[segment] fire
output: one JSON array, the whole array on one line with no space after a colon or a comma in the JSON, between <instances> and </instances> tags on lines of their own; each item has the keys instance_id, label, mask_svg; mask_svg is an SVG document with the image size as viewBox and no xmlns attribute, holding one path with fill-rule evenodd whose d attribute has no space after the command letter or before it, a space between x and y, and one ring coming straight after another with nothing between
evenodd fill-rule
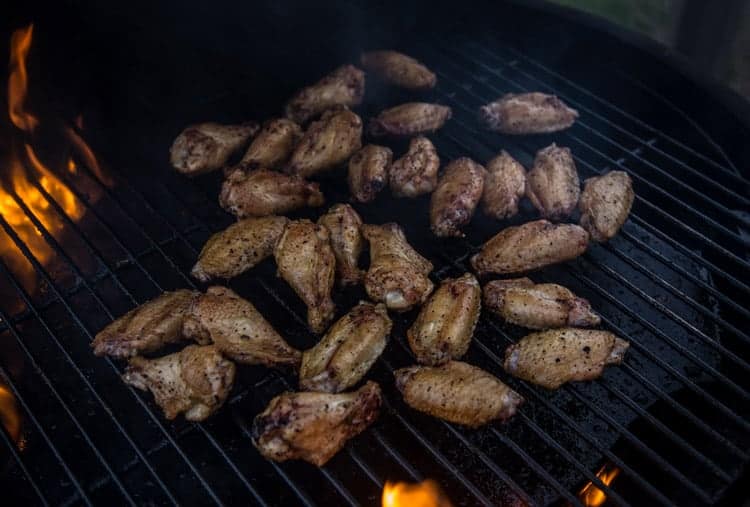
<instances>
[{"instance_id":1,"label":"fire","mask_svg":"<svg viewBox=\"0 0 750 507\"><path fill-rule=\"evenodd\" d=\"M401 482L393 483L387 481L383 489L382 502L382 507L451 507L451 503L442 491L438 484L432 480L426 480L422 482L415 484Z\"/></svg>"},{"instance_id":2,"label":"fire","mask_svg":"<svg viewBox=\"0 0 750 507\"><path fill-rule=\"evenodd\" d=\"M604 504L608 496L600 489L591 482L588 482L581 490L578 495L579 498L584 505L588 507L598 507ZM603 484L609 486L620 473L620 469L610 464L605 464L596 474Z\"/></svg>"},{"instance_id":3,"label":"fire","mask_svg":"<svg viewBox=\"0 0 750 507\"><path fill-rule=\"evenodd\" d=\"M10 49L10 75L8 85L8 97L9 113L12 123L20 129L26 132L32 132L38 124L37 118L26 110L24 104L26 99L28 87L28 77L26 65L26 58L31 45L33 29L33 23L27 27L17 30L12 35Z\"/></svg>"},{"instance_id":4,"label":"fire","mask_svg":"<svg viewBox=\"0 0 750 507\"><path fill-rule=\"evenodd\" d=\"M3 385L0 385L0 422L18 448L22 450L25 444L22 433L22 421L16 398L10 390Z\"/></svg>"}]
</instances>

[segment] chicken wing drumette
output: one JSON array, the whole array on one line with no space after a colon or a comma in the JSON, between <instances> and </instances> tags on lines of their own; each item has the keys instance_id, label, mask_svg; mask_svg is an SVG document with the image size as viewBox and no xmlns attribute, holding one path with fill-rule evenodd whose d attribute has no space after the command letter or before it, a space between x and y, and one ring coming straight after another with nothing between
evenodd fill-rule
<instances>
[{"instance_id":1,"label":"chicken wing drumette","mask_svg":"<svg viewBox=\"0 0 750 507\"><path fill-rule=\"evenodd\" d=\"M580 225L589 232L593 240L600 242L605 242L615 236L627 219L635 196L632 187L631 179L625 171L611 171L603 175L590 178L584 181L584 189L580 197L579 208L581 212Z\"/></svg>"},{"instance_id":2,"label":"chicken wing drumette","mask_svg":"<svg viewBox=\"0 0 750 507\"><path fill-rule=\"evenodd\" d=\"M368 128L369 133L374 136L390 135L395 136L411 136L419 134L433 132L441 128L447 120L451 118L452 112L450 107L437 104L416 102L403 104L383 111L376 117L370 120Z\"/></svg>"},{"instance_id":3,"label":"chicken wing drumette","mask_svg":"<svg viewBox=\"0 0 750 507\"><path fill-rule=\"evenodd\" d=\"M291 155L294 148L302 135L302 131L299 125L287 118L277 118L266 122L258 134L250 144L239 165L244 168L255 168L276 169L281 168ZM225 175L231 173L232 169L225 170Z\"/></svg>"},{"instance_id":4,"label":"chicken wing drumette","mask_svg":"<svg viewBox=\"0 0 750 507\"><path fill-rule=\"evenodd\" d=\"M233 153L239 150L259 129L258 125L253 122L240 125L224 125L211 122L188 126L175 140L170 150L170 160L172 165L178 172L190 176L195 176L216 170L224 166Z\"/></svg>"},{"instance_id":5,"label":"chicken wing drumette","mask_svg":"<svg viewBox=\"0 0 750 507\"><path fill-rule=\"evenodd\" d=\"M512 217L517 214L519 201L524 196L526 184L526 173L522 165L504 150L500 154L489 161L486 166L487 172L481 202L482 210L486 215L499 220Z\"/></svg>"},{"instance_id":6,"label":"chicken wing drumette","mask_svg":"<svg viewBox=\"0 0 750 507\"><path fill-rule=\"evenodd\" d=\"M328 229L330 237L330 243L336 259L336 270L340 285L351 285L359 283L363 274L357 264L364 245L364 239L361 233L362 220L355 210L349 204L336 204L329 209L327 213L319 218L318 223Z\"/></svg>"},{"instance_id":7,"label":"chicken wing drumette","mask_svg":"<svg viewBox=\"0 0 750 507\"><path fill-rule=\"evenodd\" d=\"M437 80L435 74L417 60L407 55L392 50L377 50L363 53L360 58L361 64L367 72L371 72L384 81L400 87L412 90L421 90L433 88Z\"/></svg>"},{"instance_id":8,"label":"chicken wing drumette","mask_svg":"<svg viewBox=\"0 0 750 507\"><path fill-rule=\"evenodd\" d=\"M489 129L508 134L525 134L548 133L566 129L574 123L578 116L578 112L566 105L555 96L537 92L517 94L509 93L497 100L480 108L480 117Z\"/></svg>"},{"instance_id":9,"label":"chicken wing drumette","mask_svg":"<svg viewBox=\"0 0 750 507\"><path fill-rule=\"evenodd\" d=\"M483 167L469 158L463 157L450 162L447 167L431 197L430 208L430 216L431 228L434 234L439 237L462 237L461 227L469 223L482 196L486 171Z\"/></svg>"},{"instance_id":10,"label":"chicken wing drumette","mask_svg":"<svg viewBox=\"0 0 750 507\"><path fill-rule=\"evenodd\" d=\"M388 181L388 174L392 159L392 151L386 147L375 145L366 145L351 157L348 167L348 183L350 191L354 200L364 203L373 201L376 196L386 185Z\"/></svg>"},{"instance_id":11,"label":"chicken wing drumette","mask_svg":"<svg viewBox=\"0 0 750 507\"><path fill-rule=\"evenodd\" d=\"M431 141L425 137L419 136L410 141L407 153L393 163L390 169L389 178L390 188L395 197L416 197L433 191L438 183L438 173L440 161L437 151Z\"/></svg>"},{"instance_id":12,"label":"chicken wing drumette","mask_svg":"<svg viewBox=\"0 0 750 507\"><path fill-rule=\"evenodd\" d=\"M365 76L363 71L351 65L343 65L321 79L316 83L301 90L290 99L285 108L286 116L297 123L302 124L323 112L337 106L353 107L361 103L365 87Z\"/></svg>"},{"instance_id":13,"label":"chicken wing drumette","mask_svg":"<svg viewBox=\"0 0 750 507\"><path fill-rule=\"evenodd\" d=\"M526 176L526 195L543 217L553 220L561 220L569 216L576 207L580 193L580 183L575 164L569 149L556 146L554 143L536 153L533 167Z\"/></svg>"}]
</instances>

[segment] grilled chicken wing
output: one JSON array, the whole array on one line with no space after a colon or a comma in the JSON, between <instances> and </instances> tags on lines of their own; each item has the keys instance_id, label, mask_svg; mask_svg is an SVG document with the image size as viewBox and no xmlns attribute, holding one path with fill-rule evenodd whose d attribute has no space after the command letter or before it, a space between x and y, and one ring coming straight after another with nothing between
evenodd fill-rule
<instances>
[{"instance_id":1,"label":"grilled chicken wing","mask_svg":"<svg viewBox=\"0 0 750 507\"><path fill-rule=\"evenodd\" d=\"M351 65L345 65L336 69L316 83L301 90L289 100L285 108L285 116L302 125L319 114L334 107L339 106L353 107L361 103L365 88L365 76L363 71Z\"/></svg>"},{"instance_id":2,"label":"grilled chicken wing","mask_svg":"<svg viewBox=\"0 0 750 507\"><path fill-rule=\"evenodd\" d=\"M241 167L254 168L276 169L281 167L289 158L294 148L302 135L302 131L298 124L286 118L277 118L267 122L253 140L240 162Z\"/></svg>"},{"instance_id":3,"label":"grilled chicken wing","mask_svg":"<svg viewBox=\"0 0 750 507\"><path fill-rule=\"evenodd\" d=\"M479 318L481 305L481 292L478 281L473 275L467 273L456 279L445 279L421 309L418 317L407 333L409 344L419 364L438 365L463 356L469 347L476 324Z\"/></svg>"},{"instance_id":4,"label":"grilled chicken wing","mask_svg":"<svg viewBox=\"0 0 750 507\"><path fill-rule=\"evenodd\" d=\"M397 136L411 136L423 133L433 132L441 128L447 120L451 118L452 112L450 107L437 104L414 102L400 105L383 111L376 117L370 120L368 128L370 134L374 136L392 135Z\"/></svg>"},{"instance_id":5,"label":"grilled chicken wing","mask_svg":"<svg viewBox=\"0 0 750 507\"><path fill-rule=\"evenodd\" d=\"M572 224L553 224L545 220L538 220L518 226L508 227L494 236L483 245L479 253L470 258L472 266L479 276L490 273L505 274L520 273L573 259L584 253L588 245L589 235L583 228Z\"/></svg>"},{"instance_id":6,"label":"grilled chicken wing","mask_svg":"<svg viewBox=\"0 0 750 507\"><path fill-rule=\"evenodd\" d=\"M424 366L414 366L396 370L394 374L397 388L402 394L405 402L414 409L451 422L471 427L478 427L497 419L506 420L513 416L524 401L522 397L491 374L479 368L460 361L452 361L438 367Z\"/></svg>"},{"instance_id":7,"label":"grilled chicken wing","mask_svg":"<svg viewBox=\"0 0 750 507\"><path fill-rule=\"evenodd\" d=\"M555 96L537 92L517 94L509 93L497 100L480 108L480 117L489 129L507 134L529 134L554 132L568 128L574 123L578 116L578 112L566 105Z\"/></svg>"},{"instance_id":8,"label":"grilled chicken wing","mask_svg":"<svg viewBox=\"0 0 750 507\"><path fill-rule=\"evenodd\" d=\"M211 236L201 250L198 260L191 271L192 276L204 282L214 278L230 279L250 269L272 254L276 243L281 235L288 219L280 216L269 216L267 217L242 219L231 225L226 229Z\"/></svg>"},{"instance_id":9,"label":"grilled chicken wing","mask_svg":"<svg viewBox=\"0 0 750 507\"><path fill-rule=\"evenodd\" d=\"M124 382L142 390L151 390L156 402L162 409L166 418L172 420L180 413L184 413L185 419L192 421L203 421L221 407L231 390L235 375L235 364L223 357L216 347L190 345L179 352L155 359L147 359L140 357L131 358L123 376Z\"/></svg>"},{"instance_id":10,"label":"grilled chicken wing","mask_svg":"<svg viewBox=\"0 0 750 507\"><path fill-rule=\"evenodd\" d=\"M395 222L381 225L362 225L362 234L370 245L370 266L364 278L365 289L369 297L376 301L385 303L388 309L399 311L407 311L416 305L424 302L433 289L433 284L427 276L433 268L432 264L413 249L408 243L401 228Z\"/></svg>"},{"instance_id":11,"label":"grilled chicken wing","mask_svg":"<svg viewBox=\"0 0 750 507\"><path fill-rule=\"evenodd\" d=\"M431 229L437 237L464 237L460 228L469 223L483 192L486 170L480 165L468 158L464 157L450 162L431 197L430 210Z\"/></svg>"},{"instance_id":12,"label":"grilled chicken wing","mask_svg":"<svg viewBox=\"0 0 750 507\"><path fill-rule=\"evenodd\" d=\"M340 285L358 284L363 274L358 265L358 261L365 242L360 230L362 220L355 210L349 204L336 204L328 210L328 212L319 218L318 223L328 229L330 236L330 242L336 261L336 270Z\"/></svg>"},{"instance_id":13,"label":"grilled chicken wing","mask_svg":"<svg viewBox=\"0 0 750 507\"><path fill-rule=\"evenodd\" d=\"M349 162L348 171L348 185L354 200L364 203L373 201L378 193L385 187L388 181L388 173L392 158L392 151L386 147L375 145L366 145L352 156Z\"/></svg>"},{"instance_id":14,"label":"grilled chicken wing","mask_svg":"<svg viewBox=\"0 0 750 507\"><path fill-rule=\"evenodd\" d=\"M526 195L544 218L555 220L560 220L569 216L576 207L580 193L580 182L574 162L569 149L557 147L554 143L536 154L533 167L527 175L526 184Z\"/></svg>"},{"instance_id":15,"label":"grilled chicken wing","mask_svg":"<svg viewBox=\"0 0 750 507\"><path fill-rule=\"evenodd\" d=\"M336 394L307 392L294 393L288 392L274 398L263 412L256 417L253 423L252 434L253 444L264 457L276 461L284 461L292 459L302 459L320 467L342 449L348 440L356 436L369 426L378 417L382 400L381 390L378 384L369 381L356 392Z\"/></svg>"},{"instance_id":16,"label":"grilled chicken wing","mask_svg":"<svg viewBox=\"0 0 750 507\"><path fill-rule=\"evenodd\" d=\"M313 122L308 128L294 150L285 171L304 177L309 177L319 172L329 170L346 162L355 152L361 148L362 124L361 119L354 113L345 109L326 111L320 120Z\"/></svg>"},{"instance_id":17,"label":"grilled chicken wing","mask_svg":"<svg viewBox=\"0 0 750 507\"><path fill-rule=\"evenodd\" d=\"M198 297L191 310L191 315L187 318L184 326L186 335L213 342L217 349L231 359L243 364L260 364L271 367L280 366L296 366L300 363L301 354L284 340L249 301L242 298L230 289L218 286L208 288L207 293Z\"/></svg>"},{"instance_id":18,"label":"grilled chicken wing","mask_svg":"<svg viewBox=\"0 0 750 507\"><path fill-rule=\"evenodd\" d=\"M344 391L359 381L385 349L392 325L384 305L361 302L331 327L326 335L312 348L303 353L300 371L300 389L313 391L336 392Z\"/></svg>"},{"instance_id":19,"label":"grilled chicken wing","mask_svg":"<svg viewBox=\"0 0 750 507\"><path fill-rule=\"evenodd\" d=\"M512 217L517 214L519 201L525 193L526 179L526 173L522 165L504 150L500 154L489 161L486 166L487 172L481 202L482 208L485 214L499 220Z\"/></svg>"},{"instance_id":20,"label":"grilled chicken wing","mask_svg":"<svg viewBox=\"0 0 750 507\"><path fill-rule=\"evenodd\" d=\"M335 267L335 256L330 244L330 235L327 228L307 220L297 220L288 223L275 249L274 253L279 275L290 285L307 306L307 319L310 329L315 333L322 333L326 328L334 316L335 308L331 295L334 283Z\"/></svg>"},{"instance_id":21,"label":"grilled chicken wing","mask_svg":"<svg viewBox=\"0 0 750 507\"><path fill-rule=\"evenodd\" d=\"M570 381L592 380L598 378L606 365L621 363L630 344L607 331L564 328L529 334L515 344L508 347L505 354L504 367L509 374L550 389L555 389Z\"/></svg>"},{"instance_id":22,"label":"grilled chicken wing","mask_svg":"<svg viewBox=\"0 0 750 507\"><path fill-rule=\"evenodd\" d=\"M438 183L438 171L440 164L440 159L434 146L430 140L422 136L411 139L407 153L393 163L390 169L389 181L392 194L397 197L416 197L433 191Z\"/></svg>"},{"instance_id":23,"label":"grilled chicken wing","mask_svg":"<svg viewBox=\"0 0 750 507\"><path fill-rule=\"evenodd\" d=\"M526 277L517 279L492 281L485 285L483 292L485 306L510 323L533 329L548 329L568 326L577 327L591 327L600 324L600 317L593 312L589 303L586 299L578 297L565 287L555 284L536 284Z\"/></svg>"},{"instance_id":24,"label":"grilled chicken wing","mask_svg":"<svg viewBox=\"0 0 750 507\"><path fill-rule=\"evenodd\" d=\"M589 232L593 240L600 242L605 242L615 236L627 219L635 196L632 187L631 179L625 171L611 171L603 175L587 179L584 183L584 189L579 202L579 208L581 212L580 225Z\"/></svg>"},{"instance_id":25,"label":"grilled chicken wing","mask_svg":"<svg viewBox=\"0 0 750 507\"><path fill-rule=\"evenodd\" d=\"M433 88L437 80L435 74L414 58L395 51L385 50L364 52L360 57L361 64L365 70L374 74L384 81L397 86L412 90L421 90Z\"/></svg>"},{"instance_id":26,"label":"grilled chicken wing","mask_svg":"<svg viewBox=\"0 0 750 507\"><path fill-rule=\"evenodd\" d=\"M198 292L186 290L179 290L172 292L165 292L158 297L135 308L111 323L97 334L91 345L96 356L106 355L123 358L156 351L166 344L178 342L184 338L183 331L184 321L194 300L198 296Z\"/></svg>"},{"instance_id":27,"label":"grilled chicken wing","mask_svg":"<svg viewBox=\"0 0 750 507\"><path fill-rule=\"evenodd\" d=\"M259 129L258 125L253 122L240 125L225 125L209 122L187 127L175 140L170 150L170 160L172 165L178 172L190 176L195 176L216 170L224 166L231 155L242 147Z\"/></svg>"},{"instance_id":28,"label":"grilled chicken wing","mask_svg":"<svg viewBox=\"0 0 750 507\"><path fill-rule=\"evenodd\" d=\"M219 199L222 207L239 218L280 215L306 206L315 207L321 206L324 202L324 198L316 183L309 182L298 176L284 174L264 169L260 169L247 172L237 168L223 183Z\"/></svg>"}]
</instances>

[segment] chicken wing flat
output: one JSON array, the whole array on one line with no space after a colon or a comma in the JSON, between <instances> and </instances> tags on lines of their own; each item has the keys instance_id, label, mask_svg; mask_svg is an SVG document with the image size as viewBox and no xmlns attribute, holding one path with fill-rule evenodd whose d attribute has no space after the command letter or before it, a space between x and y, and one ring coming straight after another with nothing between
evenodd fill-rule
<instances>
[{"instance_id":1,"label":"chicken wing flat","mask_svg":"<svg viewBox=\"0 0 750 507\"><path fill-rule=\"evenodd\" d=\"M482 209L485 214L498 220L509 218L517 214L519 201L525 195L526 179L526 173L522 165L504 150L500 154L489 161L486 166L487 172L481 202Z\"/></svg>"},{"instance_id":2,"label":"chicken wing flat","mask_svg":"<svg viewBox=\"0 0 750 507\"><path fill-rule=\"evenodd\" d=\"M285 116L299 124L303 124L314 117L327 110L337 106L353 107L361 103L365 88L365 76L363 71L351 65L345 65L336 69L331 73L321 79L316 83L301 90L289 100L285 108Z\"/></svg>"},{"instance_id":3,"label":"chicken wing flat","mask_svg":"<svg viewBox=\"0 0 750 507\"><path fill-rule=\"evenodd\" d=\"M435 74L417 60L399 52L388 50L380 50L362 53L359 61L366 71L372 73L385 82L404 88L412 90L422 90L434 88L437 80Z\"/></svg>"},{"instance_id":4,"label":"chicken wing flat","mask_svg":"<svg viewBox=\"0 0 750 507\"><path fill-rule=\"evenodd\" d=\"M361 302L330 327L326 335L312 348L303 353L300 371L300 389L305 390L337 393L345 390L359 382L385 348L392 325L384 305Z\"/></svg>"},{"instance_id":5,"label":"chicken wing flat","mask_svg":"<svg viewBox=\"0 0 750 507\"><path fill-rule=\"evenodd\" d=\"M306 220L289 221L275 249L274 254L279 275L290 285L307 306L307 321L311 330L318 334L324 331L334 316L335 308L331 295L334 282L336 261L330 242L330 235L327 228Z\"/></svg>"},{"instance_id":6,"label":"chicken wing flat","mask_svg":"<svg viewBox=\"0 0 750 507\"><path fill-rule=\"evenodd\" d=\"M491 281L484 286L483 293L485 306L508 322L531 329L547 329L565 327L591 327L600 324L600 317L592 311L589 303L586 299L578 297L565 287L555 284L536 284L527 278Z\"/></svg>"},{"instance_id":7,"label":"chicken wing flat","mask_svg":"<svg viewBox=\"0 0 750 507\"><path fill-rule=\"evenodd\" d=\"M170 160L173 167L179 172L188 176L194 176L207 173L218 169L224 166L233 153L239 150L259 129L258 125L254 122L238 125L226 125L210 122L187 127L175 140L170 150Z\"/></svg>"},{"instance_id":8,"label":"chicken wing flat","mask_svg":"<svg viewBox=\"0 0 750 507\"><path fill-rule=\"evenodd\" d=\"M287 118L278 118L266 122L256 137L252 141L240 162L242 166L270 169L277 169L282 167L290 157L293 150L302 135L302 131L299 125Z\"/></svg>"},{"instance_id":9,"label":"chicken wing flat","mask_svg":"<svg viewBox=\"0 0 750 507\"><path fill-rule=\"evenodd\" d=\"M480 117L489 129L507 134L525 134L548 133L570 128L578 117L578 112L564 104L557 96L536 92L517 94L509 93L497 100L480 108Z\"/></svg>"},{"instance_id":10,"label":"chicken wing flat","mask_svg":"<svg viewBox=\"0 0 750 507\"><path fill-rule=\"evenodd\" d=\"M489 373L479 368L460 361L452 361L438 367L424 366L413 366L394 371L396 386L403 396L405 402L414 409L451 422L475 428L496 420L506 420L513 416L524 400L520 395Z\"/></svg>"},{"instance_id":11,"label":"chicken wing flat","mask_svg":"<svg viewBox=\"0 0 750 507\"><path fill-rule=\"evenodd\" d=\"M373 201L378 193L385 187L388 181L388 174L392 159L392 151L386 147L375 145L366 145L352 156L349 162L348 169L348 183L353 199L364 204Z\"/></svg>"},{"instance_id":12,"label":"chicken wing flat","mask_svg":"<svg viewBox=\"0 0 750 507\"><path fill-rule=\"evenodd\" d=\"M284 461L292 459L301 459L320 467L342 449L348 440L359 434L377 419L382 401L381 389L378 384L369 381L356 392L335 394L310 392L285 393L272 399L266 409L254 419L252 431L253 444L265 458L275 461Z\"/></svg>"},{"instance_id":13,"label":"chicken wing flat","mask_svg":"<svg viewBox=\"0 0 750 507\"><path fill-rule=\"evenodd\" d=\"M357 264L364 245L364 239L361 233L362 220L355 210L349 204L336 204L328 210L328 212L319 218L318 223L327 228L330 236L330 242L336 261L336 270L340 284L345 286L359 283L363 274Z\"/></svg>"},{"instance_id":14,"label":"chicken wing flat","mask_svg":"<svg viewBox=\"0 0 750 507\"><path fill-rule=\"evenodd\" d=\"M96 335L91 344L95 355L100 356L105 355L123 358L156 351L166 344L179 342L184 339L183 326L186 317L194 300L200 293L184 289L171 292L165 292L156 298L137 307L111 323Z\"/></svg>"},{"instance_id":15,"label":"chicken wing flat","mask_svg":"<svg viewBox=\"0 0 750 507\"><path fill-rule=\"evenodd\" d=\"M450 107L437 104L416 102L403 104L383 111L376 117L370 120L368 128L370 134L374 136L390 135L395 136L411 136L419 134L433 132L441 128L447 120L451 118L452 112Z\"/></svg>"},{"instance_id":16,"label":"chicken wing flat","mask_svg":"<svg viewBox=\"0 0 750 507\"><path fill-rule=\"evenodd\" d=\"M581 212L580 225L586 229L594 240L598 242L605 242L615 236L627 219L635 196L632 187L632 182L628 174L622 171L611 171L603 175L587 179L584 183L584 189L579 202L579 208Z\"/></svg>"},{"instance_id":17,"label":"chicken wing flat","mask_svg":"<svg viewBox=\"0 0 750 507\"><path fill-rule=\"evenodd\" d=\"M538 220L518 226L509 227L494 236L483 245L479 253L471 257L471 264L477 274L484 275L489 273L504 274L520 273L573 259L584 253L588 245L589 236L585 229L573 224L553 224L546 220Z\"/></svg>"},{"instance_id":18,"label":"chicken wing flat","mask_svg":"<svg viewBox=\"0 0 750 507\"><path fill-rule=\"evenodd\" d=\"M554 143L536 153L533 167L526 176L526 195L544 218L555 220L560 220L568 217L577 206L580 193L580 183L574 161L568 148L558 147Z\"/></svg>"},{"instance_id":19,"label":"chicken wing flat","mask_svg":"<svg viewBox=\"0 0 750 507\"><path fill-rule=\"evenodd\" d=\"M480 314L481 304L481 290L478 282L473 275L467 273L456 279L445 279L422 308L416 320L407 332L408 342L419 363L427 365L438 365L463 356L468 349Z\"/></svg>"},{"instance_id":20,"label":"chicken wing flat","mask_svg":"<svg viewBox=\"0 0 750 507\"><path fill-rule=\"evenodd\" d=\"M629 346L628 342L607 331L572 328L563 328L529 334L515 344L508 347L505 354L504 369L511 375L550 389L555 389L567 382L598 379L606 365L621 363Z\"/></svg>"},{"instance_id":21,"label":"chicken wing flat","mask_svg":"<svg viewBox=\"0 0 750 507\"><path fill-rule=\"evenodd\" d=\"M228 288L217 286L209 288L206 293L197 298L185 323L185 335L212 342L219 351L229 358L242 364L259 364L271 367L286 366L297 367L301 358L301 353L289 345L264 318L251 303Z\"/></svg>"},{"instance_id":22,"label":"chicken wing flat","mask_svg":"<svg viewBox=\"0 0 750 507\"><path fill-rule=\"evenodd\" d=\"M345 163L355 152L361 148L362 126L361 119L354 113L345 109L326 111L320 120L313 122L308 128L294 150L286 168L287 172L304 177L309 177L319 172L329 170Z\"/></svg>"},{"instance_id":23,"label":"chicken wing flat","mask_svg":"<svg viewBox=\"0 0 750 507\"><path fill-rule=\"evenodd\" d=\"M263 169L254 170L247 172L237 168L223 183L219 198L220 205L226 210L239 218L281 215L306 206L315 207L323 205L324 197L316 183L309 182L299 176L283 174L275 171Z\"/></svg>"},{"instance_id":24,"label":"chicken wing flat","mask_svg":"<svg viewBox=\"0 0 750 507\"><path fill-rule=\"evenodd\" d=\"M220 408L226 399L233 385L236 369L234 363L224 358L216 347L190 345L179 352L155 359L147 359L140 357L131 358L122 379L128 384L142 390L151 390L156 402L162 409L166 418L172 420L179 414L184 412L185 419L192 421L203 421Z\"/></svg>"},{"instance_id":25,"label":"chicken wing flat","mask_svg":"<svg viewBox=\"0 0 750 507\"><path fill-rule=\"evenodd\" d=\"M397 197L415 197L432 192L437 186L440 161L437 151L431 141L425 137L419 136L410 141L407 153L392 164L389 176L390 187L393 195Z\"/></svg>"},{"instance_id":26,"label":"chicken wing flat","mask_svg":"<svg viewBox=\"0 0 750 507\"><path fill-rule=\"evenodd\" d=\"M431 197L430 208L430 216L431 228L434 234L439 237L464 237L460 228L469 223L482 196L486 172L485 168L468 158L464 157L450 162Z\"/></svg>"},{"instance_id":27,"label":"chicken wing flat","mask_svg":"<svg viewBox=\"0 0 750 507\"><path fill-rule=\"evenodd\" d=\"M231 225L226 229L211 236L201 250L198 260L191 270L192 276L201 281L206 282L214 278L220 278L227 279L232 278L250 269L272 254L275 246L283 231L288 219L280 216L269 216L257 218L249 218L241 220Z\"/></svg>"},{"instance_id":28,"label":"chicken wing flat","mask_svg":"<svg viewBox=\"0 0 750 507\"><path fill-rule=\"evenodd\" d=\"M406 311L426 300L433 288L433 284L427 275L432 271L433 265L413 249L408 243L401 228L395 222L381 225L362 225L362 234L370 245L370 266L364 278L366 292L372 300L385 303L388 309L399 311Z\"/></svg>"}]
</instances>

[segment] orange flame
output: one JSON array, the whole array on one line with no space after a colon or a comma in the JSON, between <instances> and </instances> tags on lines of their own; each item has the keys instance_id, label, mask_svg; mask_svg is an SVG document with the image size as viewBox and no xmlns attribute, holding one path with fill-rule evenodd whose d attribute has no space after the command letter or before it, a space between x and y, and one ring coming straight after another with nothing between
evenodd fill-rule
<instances>
[{"instance_id":1,"label":"orange flame","mask_svg":"<svg viewBox=\"0 0 750 507\"><path fill-rule=\"evenodd\" d=\"M25 132L32 132L38 124L38 119L25 109L24 104L27 96L28 84L28 78L26 66L26 58L31 45L33 29L33 23L27 27L17 30L11 35L10 64L10 76L8 86L8 93L9 115L14 125Z\"/></svg>"},{"instance_id":2,"label":"orange flame","mask_svg":"<svg viewBox=\"0 0 750 507\"><path fill-rule=\"evenodd\" d=\"M436 482L429 479L417 484L406 483L402 482L394 483L387 481L383 489L382 502L382 507L451 507L451 503Z\"/></svg>"},{"instance_id":3,"label":"orange flame","mask_svg":"<svg viewBox=\"0 0 750 507\"><path fill-rule=\"evenodd\" d=\"M21 450L24 448L25 443L22 437L22 419L16 398L13 394L7 387L0 385L0 422L11 438Z\"/></svg>"},{"instance_id":4,"label":"orange flame","mask_svg":"<svg viewBox=\"0 0 750 507\"><path fill-rule=\"evenodd\" d=\"M579 498L584 505L588 507L600 507L607 500L607 495L592 482L588 482L581 490L578 495ZM605 464L596 474L603 484L609 486L620 473L620 469L610 464Z\"/></svg>"}]
</instances>

